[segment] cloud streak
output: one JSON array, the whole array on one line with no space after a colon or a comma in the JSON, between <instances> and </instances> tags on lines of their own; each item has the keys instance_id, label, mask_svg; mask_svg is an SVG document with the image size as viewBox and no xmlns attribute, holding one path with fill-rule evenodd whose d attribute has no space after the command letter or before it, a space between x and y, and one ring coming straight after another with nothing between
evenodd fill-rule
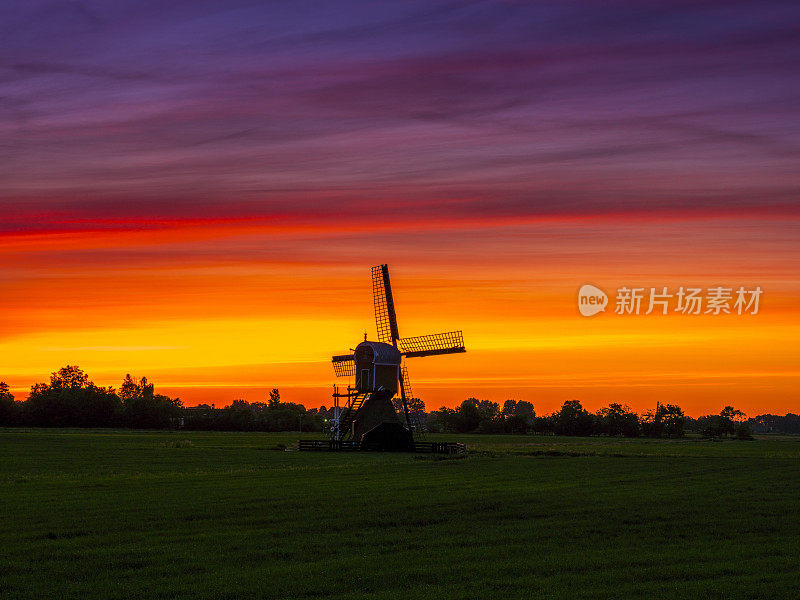
<instances>
[{"instance_id":1,"label":"cloud streak","mask_svg":"<svg viewBox=\"0 0 800 600\"><path fill-rule=\"evenodd\" d=\"M0 117L3 193L15 203L89 194L124 214L132 196L156 213L172 211L174 196L194 196L198 203L221 195L231 199L231 215L241 195L269 203L281 202L281 191L387 197L460 188L467 198L482 198L490 212L498 196L515 195L517 184L533 193L561 188L567 193L573 181L593 178L609 196L619 191L609 182L622 180L633 193L655 204L662 200L650 190L674 184L676 170L686 185L673 190L674 197L702 203L698 189L750 194L755 187L766 200L799 184L786 170L798 158L798 134L785 126L797 113L799 51L790 23L799 15L791 3L755 4L673 3L665 7L642 7L640 3L524 5L472 2L435 4L409 3L386 8L354 3L333 8L321 3L302 15L288 6L266 14L259 4L178 3L157 11L134 4L88 4L53 12L24 4L23 17L5 20L9 50L0 71L4 87ZM736 179L719 183L731 171Z\"/></svg>"}]
</instances>

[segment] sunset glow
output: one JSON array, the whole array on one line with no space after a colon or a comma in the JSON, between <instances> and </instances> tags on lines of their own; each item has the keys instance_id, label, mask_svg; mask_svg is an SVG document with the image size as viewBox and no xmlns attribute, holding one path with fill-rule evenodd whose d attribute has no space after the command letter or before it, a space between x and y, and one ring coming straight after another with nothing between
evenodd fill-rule
<instances>
[{"instance_id":1,"label":"sunset glow","mask_svg":"<svg viewBox=\"0 0 800 600\"><path fill-rule=\"evenodd\" d=\"M617 2L609 6L549 4L526 8L512 3L450 5L369 3L340 10L321 2L316 20L290 5L267 19L258 7L220 3L213 16L193 17L194 5L179 3L155 20L134 4L108 3L93 8L100 25L76 9L1 15L7 48L3 71L0 251L0 379L22 400L31 386L65 364L79 364L98 384L119 386L126 373L148 377L162 393L180 397L186 405L264 400L271 387L309 407L331 404L332 356L375 334L369 267L382 263L390 266L401 336L463 329L467 353L408 362L414 389L431 409L456 405L467 397L530 400L542 415L575 397L591 410L615 401L642 412L659 402L680 404L693 417L732 404L749 414L798 412L800 369L800 236L797 44L788 40L799 11L794 3L680 6L647 37L640 34L655 17L636 2ZM611 293L620 287L761 287L764 292L756 315L615 315L613 309L589 319L577 313L576 290L588 281Z\"/></svg>"}]
</instances>

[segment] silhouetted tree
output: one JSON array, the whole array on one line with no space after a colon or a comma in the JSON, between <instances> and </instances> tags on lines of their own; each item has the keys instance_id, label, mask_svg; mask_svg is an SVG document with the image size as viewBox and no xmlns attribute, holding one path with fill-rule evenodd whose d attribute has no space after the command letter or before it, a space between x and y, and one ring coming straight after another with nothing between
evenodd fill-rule
<instances>
[{"instance_id":1,"label":"silhouetted tree","mask_svg":"<svg viewBox=\"0 0 800 600\"><path fill-rule=\"evenodd\" d=\"M559 412L554 415L555 431L559 435L580 436L588 436L592 434L593 430L593 418L591 414L586 411L578 400L570 400L564 402Z\"/></svg>"},{"instance_id":2,"label":"silhouetted tree","mask_svg":"<svg viewBox=\"0 0 800 600\"><path fill-rule=\"evenodd\" d=\"M477 399L471 398L466 400L456 409L455 422L455 430L462 433L475 432L478 428L481 421L481 414L478 408L478 403Z\"/></svg>"},{"instance_id":3,"label":"silhouetted tree","mask_svg":"<svg viewBox=\"0 0 800 600\"><path fill-rule=\"evenodd\" d=\"M63 389L72 388L87 388L92 384L87 375L80 367L68 365L51 374L50 383L50 387Z\"/></svg>"},{"instance_id":4,"label":"silhouetted tree","mask_svg":"<svg viewBox=\"0 0 800 600\"><path fill-rule=\"evenodd\" d=\"M649 411L642 416L641 423L642 433L648 437L660 437L664 436L672 438L683 437L686 419L682 410L679 406L670 404L666 405L658 403L655 411Z\"/></svg>"},{"instance_id":5,"label":"silhouetted tree","mask_svg":"<svg viewBox=\"0 0 800 600\"><path fill-rule=\"evenodd\" d=\"M281 402L278 390L274 388L267 403L260 402L252 403L239 399L233 401L230 405L220 409L201 407L190 408L183 411L184 425L185 429L204 430L259 431L297 431L302 424L302 430L310 432L314 431L319 432L323 430L327 416L327 412L314 409L308 410L301 404Z\"/></svg>"},{"instance_id":6,"label":"silhouetted tree","mask_svg":"<svg viewBox=\"0 0 800 600\"><path fill-rule=\"evenodd\" d=\"M616 403L612 403L607 407L600 409L597 414L597 431L606 435L613 436L637 437L640 433L640 426L639 417L626 406Z\"/></svg>"},{"instance_id":7,"label":"silhouetted tree","mask_svg":"<svg viewBox=\"0 0 800 600\"><path fill-rule=\"evenodd\" d=\"M748 425L757 433L778 433L795 434L800 433L800 414L789 413L783 416L768 414L760 415L754 418L748 419Z\"/></svg>"},{"instance_id":8,"label":"silhouetted tree","mask_svg":"<svg viewBox=\"0 0 800 600\"><path fill-rule=\"evenodd\" d=\"M434 411L429 414L427 420L427 430L433 433L440 433L457 431L456 423L457 419L456 410L445 407L441 407L438 411Z\"/></svg>"},{"instance_id":9,"label":"silhouetted tree","mask_svg":"<svg viewBox=\"0 0 800 600\"><path fill-rule=\"evenodd\" d=\"M95 386L79 367L69 365L50 375L50 384L40 383L33 385L23 412L25 423L37 426L68 426L87 427L112 426L120 406L120 401L113 389Z\"/></svg>"},{"instance_id":10,"label":"silhouetted tree","mask_svg":"<svg viewBox=\"0 0 800 600\"><path fill-rule=\"evenodd\" d=\"M123 403L129 400L147 396L152 397L154 394L154 386L144 377L137 383L130 374L127 374L119 390L118 395Z\"/></svg>"},{"instance_id":11,"label":"silhouetted tree","mask_svg":"<svg viewBox=\"0 0 800 600\"><path fill-rule=\"evenodd\" d=\"M256 429L257 418L249 403L241 399L237 399L232 402L232 404L224 409L221 414L222 418L227 422L227 428L238 431L250 431Z\"/></svg>"},{"instance_id":12,"label":"silhouetted tree","mask_svg":"<svg viewBox=\"0 0 800 600\"><path fill-rule=\"evenodd\" d=\"M718 415L710 415L703 419L704 424L701 430L701 435L712 438L721 437L726 437L733 435L737 432L737 422L741 422L747 417L743 412L730 406L725 406ZM750 429L742 430L743 439L747 439L747 435Z\"/></svg>"},{"instance_id":13,"label":"silhouetted tree","mask_svg":"<svg viewBox=\"0 0 800 600\"><path fill-rule=\"evenodd\" d=\"M478 431L484 433L502 433L504 429L504 421L501 415L500 407L498 403L487 400L478 400L476 405L478 410L479 420Z\"/></svg>"},{"instance_id":14,"label":"silhouetted tree","mask_svg":"<svg viewBox=\"0 0 800 600\"><path fill-rule=\"evenodd\" d=\"M668 404L662 406L662 420L664 427L664 435L669 438L679 438L684 436L685 416L682 409L676 405Z\"/></svg>"},{"instance_id":15,"label":"silhouetted tree","mask_svg":"<svg viewBox=\"0 0 800 600\"><path fill-rule=\"evenodd\" d=\"M504 418L507 418L515 414L516 409L517 401L513 399L507 399L504 403L501 413Z\"/></svg>"},{"instance_id":16,"label":"silhouetted tree","mask_svg":"<svg viewBox=\"0 0 800 600\"><path fill-rule=\"evenodd\" d=\"M10 391L8 384L4 382L0 382L0 426L7 426L17 424L18 418L18 409L17 404L14 400L14 396Z\"/></svg>"},{"instance_id":17,"label":"silhouetted tree","mask_svg":"<svg viewBox=\"0 0 800 600\"><path fill-rule=\"evenodd\" d=\"M409 413L413 423L416 423L425 428L428 414L425 411L425 403L419 398L415 398L407 398L406 402L408 407ZM403 405L402 398L399 396L393 396L392 401L393 405L398 414L404 421L405 417L405 411Z\"/></svg>"},{"instance_id":18,"label":"silhouetted tree","mask_svg":"<svg viewBox=\"0 0 800 600\"><path fill-rule=\"evenodd\" d=\"M257 415L265 413L268 409L268 404L263 402L254 402L250 404L250 409Z\"/></svg>"},{"instance_id":19,"label":"silhouetted tree","mask_svg":"<svg viewBox=\"0 0 800 600\"><path fill-rule=\"evenodd\" d=\"M744 412L731 406L726 406L720 411L720 416L723 418L728 419L734 422L740 422L747 418Z\"/></svg>"},{"instance_id":20,"label":"silhouetted tree","mask_svg":"<svg viewBox=\"0 0 800 600\"><path fill-rule=\"evenodd\" d=\"M484 432L491 432L502 431L503 422L498 404L487 400L479 400L475 398L468 398L451 413L442 408L440 417L444 418L445 430L466 433L479 431Z\"/></svg>"},{"instance_id":21,"label":"silhouetted tree","mask_svg":"<svg viewBox=\"0 0 800 600\"><path fill-rule=\"evenodd\" d=\"M118 394L122 403L121 422L123 426L134 428L164 429L174 427L181 416L182 404L179 399L172 399L166 396L154 393L154 385L148 382L147 377L142 377L138 383L131 375L127 374L121 386Z\"/></svg>"},{"instance_id":22,"label":"silhouetted tree","mask_svg":"<svg viewBox=\"0 0 800 600\"><path fill-rule=\"evenodd\" d=\"M504 421L503 431L507 433L517 433L521 434L528 433L533 427L536 418L536 414L532 403L525 401L518 401L511 399L505 401L501 414Z\"/></svg>"},{"instance_id":23,"label":"silhouetted tree","mask_svg":"<svg viewBox=\"0 0 800 600\"><path fill-rule=\"evenodd\" d=\"M555 434L555 424L557 413L556 414L547 416L535 417L533 421L532 430L534 433L541 434Z\"/></svg>"}]
</instances>

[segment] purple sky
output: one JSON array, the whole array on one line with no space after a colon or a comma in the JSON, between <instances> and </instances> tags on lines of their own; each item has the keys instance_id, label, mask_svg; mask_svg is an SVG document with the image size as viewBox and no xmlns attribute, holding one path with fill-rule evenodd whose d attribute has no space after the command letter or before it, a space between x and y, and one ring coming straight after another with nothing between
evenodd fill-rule
<instances>
[{"instance_id":1,"label":"purple sky","mask_svg":"<svg viewBox=\"0 0 800 600\"><path fill-rule=\"evenodd\" d=\"M797 2L403 2L319 3L177 2L25 2L5 2L0 9L0 171L4 230L91 228L154 219L259 217L332 220L373 211L376 200L404 215L412 210L420 219L547 214L679 210L796 212L799 173L800 7Z\"/></svg>"}]
</instances>

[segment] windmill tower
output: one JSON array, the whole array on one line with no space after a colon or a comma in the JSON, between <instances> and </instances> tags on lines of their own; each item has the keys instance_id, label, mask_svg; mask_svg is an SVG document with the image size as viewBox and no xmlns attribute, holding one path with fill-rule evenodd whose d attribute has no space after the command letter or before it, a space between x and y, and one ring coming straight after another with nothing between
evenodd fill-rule
<instances>
[{"instance_id":1,"label":"windmill tower","mask_svg":"<svg viewBox=\"0 0 800 600\"><path fill-rule=\"evenodd\" d=\"M336 376L353 378L353 385L348 385L346 393L341 393L335 388L334 397L337 407L339 399L345 399L344 404L333 429L333 436L340 441L353 440L367 446L388 449L414 449L413 434L416 424L408 405L412 392L404 359L436 355L466 352L462 332L458 331L404 338L400 337L387 264L372 267L372 285L378 342L365 339L355 347L353 354L333 356L332 363ZM392 399L399 391L403 414L399 416L392 403Z\"/></svg>"}]
</instances>

